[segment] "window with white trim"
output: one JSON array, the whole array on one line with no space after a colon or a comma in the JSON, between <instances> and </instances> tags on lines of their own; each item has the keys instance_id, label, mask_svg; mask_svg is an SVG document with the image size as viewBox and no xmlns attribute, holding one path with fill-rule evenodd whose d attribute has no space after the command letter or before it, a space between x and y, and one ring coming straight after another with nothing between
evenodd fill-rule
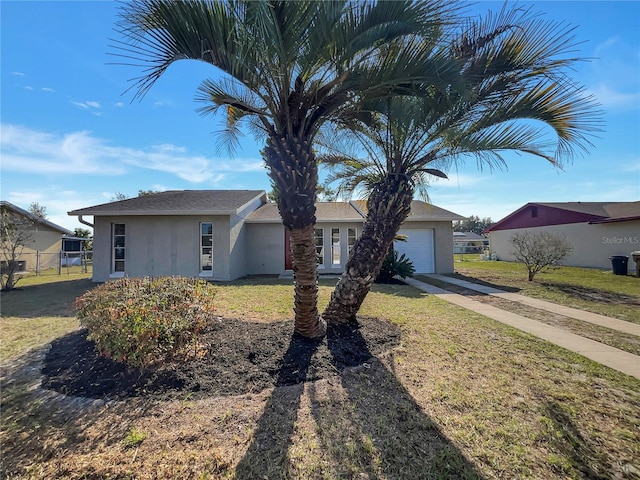
<instances>
[{"instance_id":1,"label":"window with white trim","mask_svg":"<svg viewBox=\"0 0 640 480\"><path fill-rule=\"evenodd\" d=\"M120 274L124 275L125 269L125 224L115 223L112 226L112 272L116 274Z\"/></svg>"},{"instance_id":2,"label":"window with white trim","mask_svg":"<svg viewBox=\"0 0 640 480\"><path fill-rule=\"evenodd\" d=\"M210 222L202 222L200 225L200 246L199 244L200 251L200 272L212 273L213 243L213 224Z\"/></svg>"},{"instance_id":3,"label":"window with white trim","mask_svg":"<svg viewBox=\"0 0 640 480\"><path fill-rule=\"evenodd\" d=\"M357 228L348 228L347 235L347 253L348 257L350 257L358 237L357 234Z\"/></svg>"},{"instance_id":4,"label":"window with white trim","mask_svg":"<svg viewBox=\"0 0 640 480\"><path fill-rule=\"evenodd\" d=\"M320 228L316 228L314 231L314 242L316 251L317 263L319 268L324 268L324 229Z\"/></svg>"},{"instance_id":5,"label":"window with white trim","mask_svg":"<svg viewBox=\"0 0 640 480\"><path fill-rule=\"evenodd\" d=\"M332 266L337 266L341 265L341 253L340 232L340 228L331 228L331 262Z\"/></svg>"}]
</instances>

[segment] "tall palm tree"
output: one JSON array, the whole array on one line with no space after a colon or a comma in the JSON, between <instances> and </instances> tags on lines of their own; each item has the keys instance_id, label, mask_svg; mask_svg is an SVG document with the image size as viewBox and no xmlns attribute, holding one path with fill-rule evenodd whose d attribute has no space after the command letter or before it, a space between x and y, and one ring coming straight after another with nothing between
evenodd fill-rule
<instances>
[{"instance_id":1,"label":"tall palm tree","mask_svg":"<svg viewBox=\"0 0 640 480\"><path fill-rule=\"evenodd\" d=\"M572 31L563 25L545 21L527 11L503 9L500 14L466 26L449 44L450 56L461 60L460 74L466 78L467 87L463 94L458 91L431 91L418 97L394 97L375 101L369 108L377 113L374 121L352 123L349 128L362 145L367 155L365 159L346 157L335 151L322 157L334 170L333 179L338 181L342 191L352 192L360 186L368 190L367 215L362 234L356 245L323 315L326 321L344 322L353 321L378 272L400 226L410 213L410 205L416 189L424 191L431 176L443 177L452 164L469 157L476 158L480 166L499 167L505 164L502 152L514 151L539 157L558 167L576 153L587 149L590 144L587 136L598 129L600 115L595 100L585 94L583 88L568 77L565 70L578 59L566 56L574 46Z\"/></svg>"},{"instance_id":2,"label":"tall palm tree","mask_svg":"<svg viewBox=\"0 0 640 480\"><path fill-rule=\"evenodd\" d=\"M308 337L322 336L326 327L317 310L317 268L314 244L315 196L318 178L318 169L312 144L321 126L348 113L353 116L362 98L379 98L412 90L418 83L443 91L450 87L457 74L453 60L439 57L435 47L456 8L437 0L356 2L352 1L301 1L237 0L203 1L135 0L122 6L118 30L123 38L119 45L121 55L132 59L133 64L144 67L143 75L136 80L137 96L143 96L173 62L183 59L201 60L217 67L223 74L222 79L205 81L199 89L198 99L207 103L201 110L204 114L221 112L225 117L229 142L236 141L242 125L249 124L266 139L265 155L268 172L279 194L277 204L284 224L291 236L295 291L295 332ZM395 43L393 50L385 47Z\"/></svg>"}]
</instances>

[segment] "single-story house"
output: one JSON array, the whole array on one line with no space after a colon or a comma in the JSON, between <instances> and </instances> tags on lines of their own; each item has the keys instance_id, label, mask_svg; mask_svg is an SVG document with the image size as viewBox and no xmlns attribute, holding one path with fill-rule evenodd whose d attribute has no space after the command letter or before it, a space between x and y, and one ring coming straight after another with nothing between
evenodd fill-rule
<instances>
[{"instance_id":1,"label":"single-story house","mask_svg":"<svg viewBox=\"0 0 640 480\"><path fill-rule=\"evenodd\" d=\"M0 206L16 215L22 220L27 227L26 234L28 238L24 246L18 259L19 267L19 271L38 271L44 269L58 267L60 259L60 253L62 246L62 238L65 236L72 236L73 232L45 219L37 216L7 201L0 201ZM6 262L6 258L2 258L2 263Z\"/></svg>"},{"instance_id":2,"label":"single-story house","mask_svg":"<svg viewBox=\"0 0 640 480\"><path fill-rule=\"evenodd\" d=\"M463 232L453 231L454 253L482 253L484 249L489 247L489 239L474 232Z\"/></svg>"},{"instance_id":3,"label":"single-story house","mask_svg":"<svg viewBox=\"0 0 640 480\"><path fill-rule=\"evenodd\" d=\"M631 258L630 252L640 250L640 201L633 202L576 202L554 203L528 203L487 229L492 253L500 260L513 261L513 247L510 242L511 236L517 232L536 232L545 231L565 236L574 248L573 252L563 261L565 265L606 269L611 267L610 256L629 256L628 267L629 272L635 270L635 265Z\"/></svg>"},{"instance_id":4,"label":"single-story house","mask_svg":"<svg viewBox=\"0 0 640 480\"><path fill-rule=\"evenodd\" d=\"M278 275L291 268L291 260L289 240L275 204L267 203L266 192L251 190L187 190L163 192L70 211L85 223L83 216L93 216L94 235L93 252L93 280L99 282L124 276L167 275L198 276L215 280L226 281L254 274ZM404 222L399 233L407 236L407 242L397 242L396 249L411 258L418 273L453 273L452 221L463 219L459 215L420 201L413 201L410 217ZM366 214L364 201L322 202L317 204L316 245L319 273L342 273L350 251L361 232Z\"/></svg>"}]
</instances>

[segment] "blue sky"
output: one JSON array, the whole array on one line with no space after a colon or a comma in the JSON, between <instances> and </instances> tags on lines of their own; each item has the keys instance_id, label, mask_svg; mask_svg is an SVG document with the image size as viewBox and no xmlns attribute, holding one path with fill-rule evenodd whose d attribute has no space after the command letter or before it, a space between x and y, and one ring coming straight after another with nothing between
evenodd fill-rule
<instances>
[{"instance_id":1,"label":"blue sky","mask_svg":"<svg viewBox=\"0 0 640 480\"><path fill-rule=\"evenodd\" d=\"M142 100L132 102L128 79L139 73L136 69L113 64L111 43L118 5L113 2L37 2L1 0L0 4L1 26L1 188L0 197L25 208L35 201L46 207L50 220L71 229L83 226L65 213L70 210L110 201L116 191L134 197L139 190L194 189L269 189L269 181L258 152L262 146L247 135L231 157L215 133L221 128L215 119L198 115L194 98L199 82L218 73L212 66L184 60L173 65ZM429 191L432 203L462 215L490 216L496 221L529 201L550 202L577 201L640 201L640 1L538 1L532 7L550 19L561 20L577 27L578 55L592 60L578 64L574 75L598 98L604 112L605 130L594 139L591 151L558 171L538 158L509 155L507 171L479 171L473 162L463 165L446 180L436 182ZM477 12L500 9L501 2L480 1L473 9Z\"/></svg>"}]
</instances>

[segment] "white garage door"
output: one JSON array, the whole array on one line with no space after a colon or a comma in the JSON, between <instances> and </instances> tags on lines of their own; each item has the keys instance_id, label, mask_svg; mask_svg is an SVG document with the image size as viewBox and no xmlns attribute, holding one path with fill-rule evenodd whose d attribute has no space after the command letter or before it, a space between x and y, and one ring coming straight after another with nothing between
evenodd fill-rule
<instances>
[{"instance_id":1,"label":"white garage door","mask_svg":"<svg viewBox=\"0 0 640 480\"><path fill-rule=\"evenodd\" d=\"M413 263L416 273L435 273L434 264L434 233L433 229L401 229L397 234L406 236L406 242L394 241L394 247L399 254L405 254Z\"/></svg>"}]
</instances>

